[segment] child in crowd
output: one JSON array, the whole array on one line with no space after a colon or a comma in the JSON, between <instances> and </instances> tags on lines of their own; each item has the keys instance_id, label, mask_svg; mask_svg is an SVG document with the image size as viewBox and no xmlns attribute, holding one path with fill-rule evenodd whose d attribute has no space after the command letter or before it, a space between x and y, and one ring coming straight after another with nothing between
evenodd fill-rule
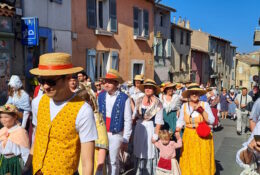
<instances>
[{"instance_id":1,"label":"child in crowd","mask_svg":"<svg viewBox=\"0 0 260 175\"><path fill-rule=\"evenodd\" d=\"M175 159L176 153L175 149L183 147L182 146L182 141L179 132L176 132L175 135L177 142L173 141L170 140L172 135L168 130L162 130L159 132L159 136L160 140L158 141L152 140L152 141L156 147L160 150L160 156L157 167L156 171L156 175L181 175L180 169L177 160Z\"/></svg>"},{"instance_id":2,"label":"child in crowd","mask_svg":"<svg viewBox=\"0 0 260 175\"><path fill-rule=\"evenodd\" d=\"M6 105L0 107L0 120L3 127L0 131L0 174L3 174L20 175L28 168L24 168L25 164L27 161L30 151L29 138L26 130L20 126L19 122L18 121L18 117L22 117L22 115L15 106L10 104L6 104Z\"/></svg>"}]
</instances>

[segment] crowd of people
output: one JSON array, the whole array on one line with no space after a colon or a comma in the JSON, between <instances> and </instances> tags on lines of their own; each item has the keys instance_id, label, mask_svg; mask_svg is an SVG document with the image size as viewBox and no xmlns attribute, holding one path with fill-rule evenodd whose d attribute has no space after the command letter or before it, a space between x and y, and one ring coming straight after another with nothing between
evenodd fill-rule
<instances>
[{"instance_id":1,"label":"crowd of people","mask_svg":"<svg viewBox=\"0 0 260 175\"><path fill-rule=\"evenodd\" d=\"M27 174L43 175L47 174L86 175L117 175L131 169L133 175L151 175L156 174L161 175L214 175L216 171L214 152L213 132L221 128L219 118L237 120L237 134L240 135L251 129L255 136L260 131L258 121L260 111L256 106L260 101L258 100L259 92L258 88L254 87L252 92L247 93L247 88L243 87L241 91L237 88L228 90L223 88L220 93L217 88L212 86L205 87L196 83L188 82L173 83L168 81L158 85L153 79L149 79L142 75L136 75L132 81L124 81L118 71L111 69L96 82L92 82L81 67L72 67L71 56L65 53L48 53L40 56L39 67L29 71L38 78L39 85L35 87L33 98L24 91L22 82L18 76L13 75L8 83L9 89L9 98L5 105L0 107L0 119L2 126L0 133L0 174L10 174L14 175ZM242 167L251 163L253 152L260 150L258 146L259 141L252 136L251 140L238 152L237 159ZM250 148L250 152L244 152ZM245 155L245 159L240 154Z\"/></svg>"}]
</instances>

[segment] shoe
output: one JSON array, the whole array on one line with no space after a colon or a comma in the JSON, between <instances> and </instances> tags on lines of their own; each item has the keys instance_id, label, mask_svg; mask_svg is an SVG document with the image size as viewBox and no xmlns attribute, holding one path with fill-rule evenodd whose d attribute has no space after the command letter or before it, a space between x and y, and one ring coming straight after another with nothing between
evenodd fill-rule
<instances>
[{"instance_id":1,"label":"shoe","mask_svg":"<svg viewBox=\"0 0 260 175\"><path fill-rule=\"evenodd\" d=\"M237 135L241 135L242 133L238 131L237 130Z\"/></svg>"}]
</instances>

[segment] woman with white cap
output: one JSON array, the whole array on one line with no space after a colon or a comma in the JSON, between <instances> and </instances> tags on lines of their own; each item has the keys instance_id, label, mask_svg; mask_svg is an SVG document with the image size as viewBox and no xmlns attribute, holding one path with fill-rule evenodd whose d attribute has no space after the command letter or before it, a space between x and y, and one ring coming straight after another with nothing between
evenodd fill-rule
<instances>
[{"instance_id":1,"label":"woman with white cap","mask_svg":"<svg viewBox=\"0 0 260 175\"><path fill-rule=\"evenodd\" d=\"M228 106L228 115L232 117L231 118L232 120L236 118L236 106L235 102L236 96L234 89L231 89L229 94L228 95L228 99L227 99L229 103Z\"/></svg>"},{"instance_id":2,"label":"woman with white cap","mask_svg":"<svg viewBox=\"0 0 260 175\"><path fill-rule=\"evenodd\" d=\"M136 158L135 161L135 170L137 175L147 174L151 175L155 173L158 155L156 153L156 149L152 143L152 139L156 142L158 139L158 134L161 127L164 123L163 118L163 107L161 101L154 95L158 95L160 92L160 88L156 85L155 81L150 79L146 79L142 85L140 86L140 90L146 94L137 100L133 116L137 118L136 125L134 133L134 154Z\"/></svg>"},{"instance_id":3,"label":"woman with white cap","mask_svg":"<svg viewBox=\"0 0 260 175\"><path fill-rule=\"evenodd\" d=\"M213 136L210 128L208 125L214 123L215 119L208 103L199 100L200 96L206 94L206 90L201 89L198 84L192 82L182 94L183 97L189 99L187 103L184 103L180 111L180 115L177 122L176 132L181 131L181 127L185 127L183 135L183 146L181 155L180 160L180 167L182 175L190 175L197 174L210 175L214 175L216 169L215 165Z\"/></svg>"},{"instance_id":4,"label":"woman with white cap","mask_svg":"<svg viewBox=\"0 0 260 175\"><path fill-rule=\"evenodd\" d=\"M22 82L19 77L20 76L14 75L12 75L8 84L9 85L8 96L9 94L8 101L7 100L6 104L12 104L16 106L19 110L19 111L23 112L23 114L22 127L25 128L29 117L30 115L31 109L30 98L28 94L23 90L23 86Z\"/></svg>"}]
</instances>

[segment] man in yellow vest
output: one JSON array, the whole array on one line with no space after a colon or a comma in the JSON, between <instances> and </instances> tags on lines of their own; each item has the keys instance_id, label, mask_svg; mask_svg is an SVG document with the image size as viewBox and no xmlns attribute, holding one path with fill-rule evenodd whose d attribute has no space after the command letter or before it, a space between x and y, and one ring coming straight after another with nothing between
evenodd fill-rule
<instances>
[{"instance_id":1,"label":"man in yellow vest","mask_svg":"<svg viewBox=\"0 0 260 175\"><path fill-rule=\"evenodd\" d=\"M39 80L43 87L45 94L34 99L32 103L33 123L36 128L35 133L35 139L32 147L33 157L33 174L40 175L72 175L77 174L79 159L81 153L83 174L86 175L93 175L94 146L94 142L97 138L97 134L93 111L91 107L82 99L70 90L69 85L69 81L73 74L82 70L82 67L73 67L70 55L65 53L48 53L40 56L39 67L31 70L30 71L31 73L40 77Z\"/></svg>"}]
</instances>

